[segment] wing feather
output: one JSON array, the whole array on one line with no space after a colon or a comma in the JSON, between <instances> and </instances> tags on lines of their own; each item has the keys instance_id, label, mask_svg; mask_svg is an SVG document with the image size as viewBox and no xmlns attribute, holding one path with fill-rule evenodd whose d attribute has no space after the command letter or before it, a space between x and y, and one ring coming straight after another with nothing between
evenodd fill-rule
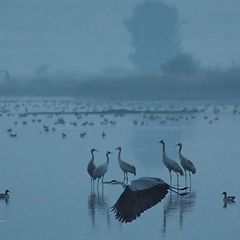
<instances>
[{"instance_id":1,"label":"wing feather","mask_svg":"<svg viewBox=\"0 0 240 240\"><path fill-rule=\"evenodd\" d=\"M141 213L145 211L160 202L165 196L168 192L169 186L168 184L161 184L163 183L156 185L148 189L137 191L132 191L128 185L112 208L112 210L115 214L115 218L120 221L125 223L133 221L135 219L141 215Z\"/></svg>"}]
</instances>

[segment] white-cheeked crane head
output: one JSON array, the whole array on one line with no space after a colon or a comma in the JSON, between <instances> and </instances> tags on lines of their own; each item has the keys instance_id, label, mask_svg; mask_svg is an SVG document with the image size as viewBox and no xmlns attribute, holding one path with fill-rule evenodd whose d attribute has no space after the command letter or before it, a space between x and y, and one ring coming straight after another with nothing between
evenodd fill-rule
<instances>
[{"instance_id":1,"label":"white-cheeked crane head","mask_svg":"<svg viewBox=\"0 0 240 240\"><path fill-rule=\"evenodd\" d=\"M108 151L107 150L106 156L109 156L107 155L112 154L112 152Z\"/></svg>"},{"instance_id":2,"label":"white-cheeked crane head","mask_svg":"<svg viewBox=\"0 0 240 240\"><path fill-rule=\"evenodd\" d=\"M175 145L178 147L182 147L182 145L183 144L179 143Z\"/></svg>"},{"instance_id":3,"label":"white-cheeked crane head","mask_svg":"<svg viewBox=\"0 0 240 240\"><path fill-rule=\"evenodd\" d=\"M115 180L109 180L111 181L106 181L102 182L105 184L116 185L122 185L125 183Z\"/></svg>"},{"instance_id":4,"label":"white-cheeked crane head","mask_svg":"<svg viewBox=\"0 0 240 240\"><path fill-rule=\"evenodd\" d=\"M158 143L164 144L164 142L162 138L159 142L158 140Z\"/></svg>"},{"instance_id":5,"label":"white-cheeked crane head","mask_svg":"<svg viewBox=\"0 0 240 240\"><path fill-rule=\"evenodd\" d=\"M97 149L93 148L91 149L91 153L98 151Z\"/></svg>"}]
</instances>

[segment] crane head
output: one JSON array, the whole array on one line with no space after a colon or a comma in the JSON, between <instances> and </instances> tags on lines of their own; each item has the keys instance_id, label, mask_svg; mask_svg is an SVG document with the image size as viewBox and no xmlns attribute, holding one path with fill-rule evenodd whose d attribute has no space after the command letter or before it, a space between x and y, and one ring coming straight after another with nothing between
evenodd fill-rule
<instances>
[{"instance_id":1,"label":"crane head","mask_svg":"<svg viewBox=\"0 0 240 240\"><path fill-rule=\"evenodd\" d=\"M8 190L6 190L5 193L6 194L10 193L10 191Z\"/></svg>"},{"instance_id":2,"label":"crane head","mask_svg":"<svg viewBox=\"0 0 240 240\"><path fill-rule=\"evenodd\" d=\"M162 140L160 140L159 143L164 144L164 141Z\"/></svg>"},{"instance_id":3,"label":"crane head","mask_svg":"<svg viewBox=\"0 0 240 240\"><path fill-rule=\"evenodd\" d=\"M225 191L223 192L222 193L226 198L227 194Z\"/></svg>"},{"instance_id":4,"label":"crane head","mask_svg":"<svg viewBox=\"0 0 240 240\"><path fill-rule=\"evenodd\" d=\"M99 151L94 148L92 148L91 150L92 154L93 152L97 151Z\"/></svg>"},{"instance_id":5,"label":"crane head","mask_svg":"<svg viewBox=\"0 0 240 240\"><path fill-rule=\"evenodd\" d=\"M106 155L112 154L112 152L108 151L107 151Z\"/></svg>"},{"instance_id":6,"label":"crane head","mask_svg":"<svg viewBox=\"0 0 240 240\"><path fill-rule=\"evenodd\" d=\"M117 150L121 151L121 147L117 147L117 148L114 149Z\"/></svg>"},{"instance_id":7,"label":"crane head","mask_svg":"<svg viewBox=\"0 0 240 240\"><path fill-rule=\"evenodd\" d=\"M183 144L179 143L177 144L176 145L176 146L181 147L183 146L181 145Z\"/></svg>"},{"instance_id":8,"label":"crane head","mask_svg":"<svg viewBox=\"0 0 240 240\"><path fill-rule=\"evenodd\" d=\"M112 181L106 181L102 183L106 184L117 185L121 185L124 189L127 185L123 182L115 180L110 180Z\"/></svg>"},{"instance_id":9,"label":"crane head","mask_svg":"<svg viewBox=\"0 0 240 240\"><path fill-rule=\"evenodd\" d=\"M118 184L118 181L116 180L112 180L110 181L106 181L102 183L106 184L110 184L114 185Z\"/></svg>"}]
</instances>

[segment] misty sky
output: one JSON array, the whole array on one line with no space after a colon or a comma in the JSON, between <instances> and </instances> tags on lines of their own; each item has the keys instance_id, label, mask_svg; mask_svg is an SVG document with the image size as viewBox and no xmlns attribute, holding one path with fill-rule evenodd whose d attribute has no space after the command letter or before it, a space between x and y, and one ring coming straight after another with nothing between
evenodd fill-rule
<instances>
[{"instance_id":1,"label":"misty sky","mask_svg":"<svg viewBox=\"0 0 240 240\"><path fill-rule=\"evenodd\" d=\"M132 68L132 64L127 57L132 50L130 35L124 27L123 20L130 17L135 6L144 1L138 0L43 0L39 1L29 0L0 0L0 69L6 69L15 74L32 74L36 68L42 65L48 65L51 70L77 71L87 73L96 73L106 69L113 68L121 69ZM216 65L225 66L240 62L240 50L239 46L240 38L240 0L169 0L167 1L178 9L180 18L183 23L181 29L181 35L185 51L189 52L206 65Z\"/></svg>"}]
</instances>

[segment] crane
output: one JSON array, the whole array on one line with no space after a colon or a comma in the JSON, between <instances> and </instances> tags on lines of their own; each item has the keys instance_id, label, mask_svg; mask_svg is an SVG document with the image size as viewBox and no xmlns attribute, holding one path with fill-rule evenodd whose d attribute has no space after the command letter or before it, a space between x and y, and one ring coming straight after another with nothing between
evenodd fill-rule
<instances>
[{"instance_id":1,"label":"crane","mask_svg":"<svg viewBox=\"0 0 240 240\"><path fill-rule=\"evenodd\" d=\"M101 166L96 167L94 171L93 172L93 177L94 181L96 178L99 185L99 179L102 179L102 184L103 182L104 176L106 173L108 169L109 161L109 154L113 154L109 151L107 151L106 155L107 159L105 163L100 165Z\"/></svg>"},{"instance_id":2,"label":"crane","mask_svg":"<svg viewBox=\"0 0 240 240\"><path fill-rule=\"evenodd\" d=\"M196 173L196 169L193 163L182 155L181 151L182 149L182 145L181 143L177 143L179 144L175 145L179 147L179 152L178 150L180 162L183 169L184 169L185 175L185 183L186 185L187 178L186 171L190 172L189 173L190 185L191 187L191 173L194 174Z\"/></svg>"},{"instance_id":3,"label":"crane","mask_svg":"<svg viewBox=\"0 0 240 240\"><path fill-rule=\"evenodd\" d=\"M94 182L93 173L96 167L94 163L94 152L99 151L94 148L92 148L90 152L91 152L91 158L89 162L87 167L87 171L90 176L91 184L95 183Z\"/></svg>"},{"instance_id":4,"label":"crane","mask_svg":"<svg viewBox=\"0 0 240 240\"><path fill-rule=\"evenodd\" d=\"M131 165L126 162L122 160L121 159L121 147L118 147L114 150L118 150L118 162L120 167L123 172L124 176L124 178L123 182L125 182L125 179L128 183L128 173L130 173L134 174L135 177L136 173L136 169L135 166Z\"/></svg>"},{"instance_id":5,"label":"crane","mask_svg":"<svg viewBox=\"0 0 240 240\"><path fill-rule=\"evenodd\" d=\"M114 180L103 182L104 184L120 185L125 189L113 206L112 205L111 211L115 214L115 218L121 222L126 223L130 222L134 220L138 217L145 211L160 202L166 195L170 191L174 192L179 195L185 195L189 193L183 192L179 193L178 191L182 191L187 189L187 187L183 188L178 188L171 186L159 178L149 177L142 177L135 180L131 181L130 185L125 184L125 183L120 181Z\"/></svg>"},{"instance_id":6,"label":"crane","mask_svg":"<svg viewBox=\"0 0 240 240\"><path fill-rule=\"evenodd\" d=\"M170 185L172 182L172 178L171 171L174 171L177 177L177 186L179 182L179 175L177 174L183 175L183 171L182 169L177 162L169 158L166 154L165 146L165 142L162 140L160 140L159 143L161 143L163 147L162 155L162 159L164 164L169 171L170 179Z\"/></svg>"}]
</instances>

